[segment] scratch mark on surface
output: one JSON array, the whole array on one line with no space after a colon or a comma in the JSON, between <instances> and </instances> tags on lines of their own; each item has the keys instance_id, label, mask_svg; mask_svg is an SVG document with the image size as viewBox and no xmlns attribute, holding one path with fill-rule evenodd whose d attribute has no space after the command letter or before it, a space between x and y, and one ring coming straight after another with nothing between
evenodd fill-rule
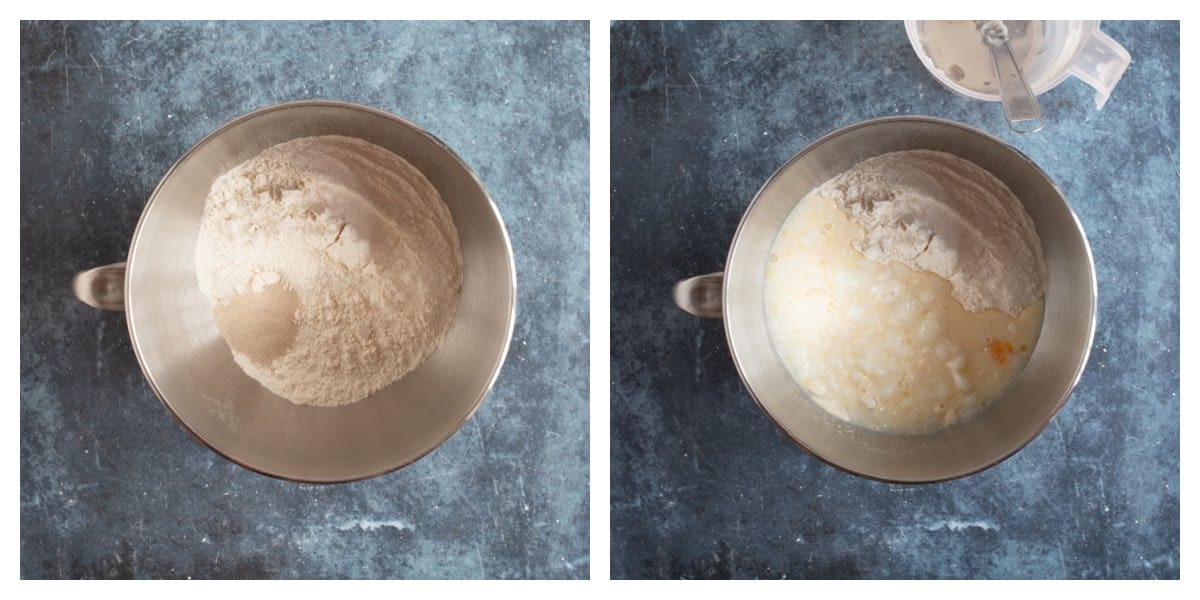
<instances>
[{"instance_id":1,"label":"scratch mark on surface","mask_svg":"<svg viewBox=\"0 0 1200 600\"><path fill-rule=\"evenodd\" d=\"M137 111L137 119L139 127L139 133L144 141L145 135L145 126L144 111L142 105L141 96L139 93L136 97ZM140 157L143 163L145 161L144 154Z\"/></svg>"},{"instance_id":2,"label":"scratch mark on surface","mask_svg":"<svg viewBox=\"0 0 1200 600\"><path fill-rule=\"evenodd\" d=\"M63 40L64 58L63 62L64 78L64 100L69 103L69 49L67 45L67 24L63 23Z\"/></svg>"},{"instance_id":3,"label":"scratch mark on surface","mask_svg":"<svg viewBox=\"0 0 1200 600\"><path fill-rule=\"evenodd\" d=\"M93 429L89 427L88 432L92 439L93 457L97 471L105 471L101 463L101 451L98 438L95 434Z\"/></svg>"},{"instance_id":4,"label":"scratch mark on surface","mask_svg":"<svg viewBox=\"0 0 1200 600\"><path fill-rule=\"evenodd\" d=\"M658 70L653 70L648 77L646 81L642 86L642 87L646 88L650 87L653 80L654 74L655 76Z\"/></svg>"},{"instance_id":5,"label":"scratch mark on surface","mask_svg":"<svg viewBox=\"0 0 1200 600\"><path fill-rule=\"evenodd\" d=\"M736 112L731 116L733 116L734 128L735 147L741 150L742 146L742 140L740 134L741 129L740 125L740 121Z\"/></svg>"},{"instance_id":6,"label":"scratch mark on surface","mask_svg":"<svg viewBox=\"0 0 1200 600\"><path fill-rule=\"evenodd\" d=\"M97 60L92 53L89 52L88 54L96 68L98 72L100 79L101 83L103 83L104 78L103 74L103 70Z\"/></svg>"},{"instance_id":7,"label":"scratch mark on surface","mask_svg":"<svg viewBox=\"0 0 1200 600\"><path fill-rule=\"evenodd\" d=\"M522 475L518 475L517 479L518 487L519 492L521 497L523 509L527 513L530 509L527 497L526 492L524 488L524 481Z\"/></svg>"},{"instance_id":8,"label":"scratch mark on surface","mask_svg":"<svg viewBox=\"0 0 1200 600\"><path fill-rule=\"evenodd\" d=\"M105 321L101 320L97 328L96 349L95 372L98 379L102 379L103 365L105 353L103 349L103 345Z\"/></svg>"},{"instance_id":9,"label":"scratch mark on surface","mask_svg":"<svg viewBox=\"0 0 1200 600\"><path fill-rule=\"evenodd\" d=\"M459 470L447 470L449 471L440 472L410 479L409 484L439 479L449 478L454 476L460 472Z\"/></svg>"},{"instance_id":10,"label":"scratch mark on surface","mask_svg":"<svg viewBox=\"0 0 1200 600\"><path fill-rule=\"evenodd\" d=\"M1180 171L1179 161L1174 151L1168 146L1167 151L1172 161L1172 165L1178 179L1181 176Z\"/></svg>"},{"instance_id":11,"label":"scratch mark on surface","mask_svg":"<svg viewBox=\"0 0 1200 600\"><path fill-rule=\"evenodd\" d=\"M1128 381L1121 381L1124 385L1134 391L1140 392L1142 394L1153 397L1153 395L1149 392L1141 387Z\"/></svg>"},{"instance_id":12,"label":"scratch mark on surface","mask_svg":"<svg viewBox=\"0 0 1200 600\"><path fill-rule=\"evenodd\" d=\"M667 43L665 33L665 25L660 22L660 33L662 44L662 56L664 72L663 84L664 94L664 121L670 121L669 95L669 65L667 55Z\"/></svg>"},{"instance_id":13,"label":"scratch mark on surface","mask_svg":"<svg viewBox=\"0 0 1200 600\"><path fill-rule=\"evenodd\" d=\"M1060 419L1056 419L1052 422L1055 428L1060 445L1065 456L1067 456L1067 446L1064 433L1061 424L1059 423Z\"/></svg>"}]
</instances>

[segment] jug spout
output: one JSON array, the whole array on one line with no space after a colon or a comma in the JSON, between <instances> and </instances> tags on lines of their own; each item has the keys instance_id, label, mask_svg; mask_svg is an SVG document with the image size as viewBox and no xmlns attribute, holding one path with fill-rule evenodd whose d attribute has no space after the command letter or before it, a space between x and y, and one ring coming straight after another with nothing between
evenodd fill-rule
<instances>
[{"instance_id":1,"label":"jug spout","mask_svg":"<svg viewBox=\"0 0 1200 600\"><path fill-rule=\"evenodd\" d=\"M1095 99L1096 108L1101 109L1109 98L1113 89L1120 80L1131 61L1130 55L1126 49L1102 31L1095 28L1069 73L1085 82L1096 90Z\"/></svg>"}]
</instances>

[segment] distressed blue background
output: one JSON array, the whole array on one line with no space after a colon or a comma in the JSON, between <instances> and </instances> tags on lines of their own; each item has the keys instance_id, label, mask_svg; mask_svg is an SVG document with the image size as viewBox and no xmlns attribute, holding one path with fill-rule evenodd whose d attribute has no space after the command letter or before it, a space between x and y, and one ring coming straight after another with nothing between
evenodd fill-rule
<instances>
[{"instance_id":1,"label":"distressed blue background","mask_svg":"<svg viewBox=\"0 0 1200 600\"><path fill-rule=\"evenodd\" d=\"M533 577L578 578L588 574L587 355L588 28L586 23L41 23L21 23L21 576L26 577ZM494 390L463 429L435 452L407 469L369 481L333 487L280 482L236 467L192 440L163 409L144 381L132 352L123 315L92 310L72 299L69 282L76 270L124 259L139 214L156 181L189 146L227 120L264 105L302 98L339 98L388 110L422 125L454 148L481 177L497 203L513 240L518 275L519 311L511 352Z\"/></svg>"},{"instance_id":2,"label":"distressed blue background","mask_svg":"<svg viewBox=\"0 0 1200 600\"><path fill-rule=\"evenodd\" d=\"M1073 78L1040 98L1050 122L1042 132L1022 138L1008 132L1000 107L958 97L940 86L914 56L900 22L650 23L612 25L612 522L613 576L624 578L763 577L888 577L1175 578L1179 576L1179 162L1179 26L1173 22L1104 23L1102 27L1130 50L1133 62L1102 112L1095 111L1092 90ZM786 159L825 132L863 119L894 114L928 114L965 122L999 136L1029 155L1059 184L1078 211L1095 253L1100 295L1097 332L1091 360L1078 389L1054 423L1027 448L994 469L956 482L925 486L886 485L843 474L802 453L780 434L741 387L719 322L694 319L672 306L670 288L677 278L719 270L740 217L758 187Z\"/></svg>"}]
</instances>

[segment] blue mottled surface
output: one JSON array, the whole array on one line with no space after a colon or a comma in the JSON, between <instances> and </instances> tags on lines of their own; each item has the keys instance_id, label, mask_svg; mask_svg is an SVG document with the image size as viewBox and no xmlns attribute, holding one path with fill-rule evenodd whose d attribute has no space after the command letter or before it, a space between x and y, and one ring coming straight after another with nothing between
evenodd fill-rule
<instances>
[{"instance_id":1,"label":"blue mottled surface","mask_svg":"<svg viewBox=\"0 0 1200 600\"><path fill-rule=\"evenodd\" d=\"M21 24L21 576L29 578L58 577L586 577L588 572L587 365L588 32L586 23L72 24ZM355 101L393 112L424 126L456 150L479 174L499 206L513 241L519 282L519 312L511 352L494 391L464 428L434 453L402 471L364 482L333 486L300 485L271 479L236 467L194 441L163 409L144 381L132 352L123 315L92 310L71 297L70 280L76 270L124 259L137 218L153 186L178 156L210 130L251 109L287 100L322 97Z\"/></svg>"},{"instance_id":2,"label":"blue mottled surface","mask_svg":"<svg viewBox=\"0 0 1200 600\"><path fill-rule=\"evenodd\" d=\"M614 577L882 578L887 577L1175 578L1179 576L1179 24L1106 22L1102 27L1131 51L1133 62L1102 112L1094 109L1091 89L1073 78L1040 98L1050 123L1031 138L1009 134L998 105L965 100L942 88L920 65L899 23L616 23L612 28L612 541ZM1006 140L1033 158L1063 189L1081 218L1095 252L1100 294L1096 343L1080 386L1052 425L1028 447L996 468L960 481L924 486L883 485L844 474L806 455L782 436L743 390L732 363L720 322L697 320L675 309L669 295L675 279L719 270L741 214L762 182L791 155L827 131L871 117L916 112L972 124Z\"/></svg>"}]
</instances>

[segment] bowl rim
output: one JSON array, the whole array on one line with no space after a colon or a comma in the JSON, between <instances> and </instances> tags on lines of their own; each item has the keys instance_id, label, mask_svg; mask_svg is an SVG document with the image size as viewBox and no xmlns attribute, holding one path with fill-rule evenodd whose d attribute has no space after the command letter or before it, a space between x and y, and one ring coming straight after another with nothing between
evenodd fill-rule
<instances>
[{"instance_id":1,"label":"bowl rim","mask_svg":"<svg viewBox=\"0 0 1200 600\"><path fill-rule=\"evenodd\" d=\"M248 470L277 479L299 483L318 484L334 484L365 480L387 474L412 464L428 455L456 434L478 410L498 379L509 352L514 331L518 301L515 260L510 237L498 207L476 172L455 152L441 140L415 123L391 113L364 105L346 101L325 99L308 99L278 103L258 108L229 120L204 136L180 156L163 175L151 193L140 215L131 239L126 260L126 274L123 291L125 300L124 313L132 347L139 366L152 391L178 424L203 445L222 457ZM479 187L499 228L508 265L509 281L509 304L505 338L494 364L487 382L463 417L439 439L408 458L372 472L345 477L320 479L301 477L255 465L235 457L212 444L196 431L172 408L145 364L131 313L133 305L131 268L147 216L168 180L185 161L207 144L234 127L261 116L278 111L314 107L324 107L351 110L390 120L421 135L446 152Z\"/></svg>"},{"instance_id":2,"label":"bowl rim","mask_svg":"<svg viewBox=\"0 0 1200 600\"><path fill-rule=\"evenodd\" d=\"M755 391L739 358L729 320L724 314L730 305L729 286L723 286L722 293L723 326L732 359L742 383L760 409L787 438L806 453L839 470L864 478L887 483L914 484L937 483L966 477L986 470L1013 456L1040 435L1059 413L1077 386L1088 363L1095 335L1098 307L1098 290L1094 257L1081 221L1063 192L1045 172L1029 157L1004 141L977 128L951 120L922 115L901 115L874 118L853 123L836 129L807 144L775 170L759 189L745 210L731 241L722 276L727 281L732 258L736 251L747 221L768 188L795 164L826 142L857 129L891 123L918 122L949 126L981 137L1014 154L1021 159L1055 191L1067 210L1083 244L1089 269L1091 306L1086 343L1077 368L1053 409L1030 436L999 456L976 467L928 479L896 479L860 472L840 464L832 458L821 455L808 447L781 424L766 407Z\"/></svg>"}]
</instances>

